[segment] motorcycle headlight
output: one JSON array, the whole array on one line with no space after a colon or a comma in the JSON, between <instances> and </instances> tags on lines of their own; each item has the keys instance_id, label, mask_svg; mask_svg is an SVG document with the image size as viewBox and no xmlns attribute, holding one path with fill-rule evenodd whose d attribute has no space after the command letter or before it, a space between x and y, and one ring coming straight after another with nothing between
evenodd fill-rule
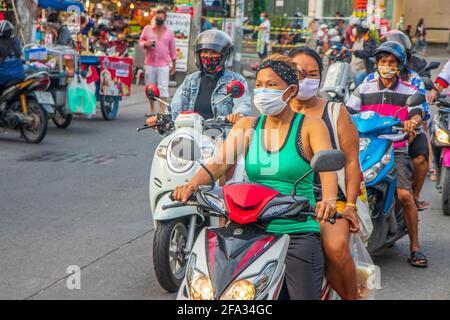
<instances>
[{"instance_id":1,"label":"motorcycle headlight","mask_svg":"<svg viewBox=\"0 0 450 320\"><path fill-rule=\"evenodd\" d=\"M450 144L450 141L448 133L440 128L438 128L437 127L435 136L437 141L444 144Z\"/></svg>"},{"instance_id":2,"label":"motorcycle headlight","mask_svg":"<svg viewBox=\"0 0 450 320\"><path fill-rule=\"evenodd\" d=\"M157 150L157 155L161 158L165 159L167 155L167 146L159 146Z\"/></svg>"},{"instance_id":3,"label":"motorcycle headlight","mask_svg":"<svg viewBox=\"0 0 450 320\"><path fill-rule=\"evenodd\" d=\"M367 183L373 181L377 176L383 167L382 163L380 161L373 166L365 171L364 170L363 176L364 174L364 181Z\"/></svg>"},{"instance_id":4,"label":"motorcycle headlight","mask_svg":"<svg viewBox=\"0 0 450 320\"><path fill-rule=\"evenodd\" d=\"M205 194L204 197L205 202L210 206L216 210L220 212L224 212L225 210L225 206L222 200L220 199L208 194Z\"/></svg>"},{"instance_id":5,"label":"motorcycle headlight","mask_svg":"<svg viewBox=\"0 0 450 320\"><path fill-rule=\"evenodd\" d=\"M222 295L221 300L253 300L261 295L264 291L269 285L276 270L277 262L272 262L267 265L260 274L256 276L251 278L238 280L233 283L226 292Z\"/></svg>"},{"instance_id":6,"label":"motorcycle headlight","mask_svg":"<svg viewBox=\"0 0 450 320\"><path fill-rule=\"evenodd\" d=\"M185 158L191 158L189 159L196 160L200 158L197 150L200 150L192 137L188 135L178 135L171 140L168 147L167 152L167 161L169 168L173 171L177 173L182 173L187 171L193 167L195 161L188 160Z\"/></svg>"},{"instance_id":7,"label":"motorcycle headlight","mask_svg":"<svg viewBox=\"0 0 450 320\"><path fill-rule=\"evenodd\" d=\"M359 141L359 146L360 152L366 150L370 144L371 142L372 141L368 138L360 138Z\"/></svg>"},{"instance_id":8,"label":"motorcycle headlight","mask_svg":"<svg viewBox=\"0 0 450 320\"><path fill-rule=\"evenodd\" d=\"M194 300L214 300L214 292L211 281L210 281L209 277L206 276L199 273L192 279L192 281L189 286L191 299Z\"/></svg>"},{"instance_id":9,"label":"motorcycle headlight","mask_svg":"<svg viewBox=\"0 0 450 320\"><path fill-rule=\"evenodd\" d=\"M197 258L196 255L192 253L189 260L186 273L186 278L190 294L192 300L214 300L214 291L210 279L205 275L201 272L195 268Z\"/></svg>"}]
</instances>

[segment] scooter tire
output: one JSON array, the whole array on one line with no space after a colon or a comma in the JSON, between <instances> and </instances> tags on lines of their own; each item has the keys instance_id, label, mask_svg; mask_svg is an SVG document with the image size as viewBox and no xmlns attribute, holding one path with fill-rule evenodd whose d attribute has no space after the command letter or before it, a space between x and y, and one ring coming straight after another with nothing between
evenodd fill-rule
<instances>
[{"instance_id":1,"label":"scooter tire","mask_svg":"<svg viewBox=\"0 0 450 320\"><path fill-rule=\"evenodd\" d=\"M156 277L161 287L165 290L172 293L178 291L184 277L187 263L187 256L182 267L182 271L177 274L173 272L170 261L170 252L171 238L176 227L182 234L183 232L186 242L188 233L185 219L174 219L176 220L163 221L159 223L154 233L153 250L153 264ZM183 245L187 245L185 241Z\"/></svg>"},{"instance_id":2,"label":"scooter tire","mask_svg":"<svg viewBox=\"0 0 450 320\"><path fill-rule=\"evenodd\" d=\"M71 114L67 114L64 116L65 115L61 115L61 118L59 118L53 117L52 120L56 127L62 129L66 129L70 124L73 118L73 115ZM57 112L59 111L54 111Z\"/></svg>"},{"instance_id":3,"label":"scooter tire","mask_svg":"<svg viewBox=\"0 0 450 320\"><path fill-rule=\"evenodd\" d=\"M450 170L448 167L444 167L443 169L442 167L441 177L442 181L441 186L442 184L442 198L443 214L447 216L450 216Z\"/></svg>"}]
</instances>

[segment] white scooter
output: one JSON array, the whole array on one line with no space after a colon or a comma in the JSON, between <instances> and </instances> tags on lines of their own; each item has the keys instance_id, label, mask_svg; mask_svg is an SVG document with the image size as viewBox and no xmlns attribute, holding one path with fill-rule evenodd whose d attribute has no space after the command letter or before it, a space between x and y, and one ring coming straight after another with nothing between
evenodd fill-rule
<instances>
[{"instance_id":1,"label":"white scooter","mask_svg":"<svg viewBox=\"0 0 450 320\"><path fill-rule=\"evenodd\" d=\"M153 260L156 277L162 288L170 292L176 292L180 285L185 274L187 259L192 249L195 238L201 228L210 225L218 226L218 218L206 218L191 207L179 206L174 206L167 210L162 210L162 207L172 203L170 196L175 187L187 183L198 172L200 165L196 161L182 160L182 156L191 155L195 152L200 152L196 155L205 162L217 152L218 143L226 137L227 131L231 128L232 124L217 116L217 105L226 99L239 98L244 94L244 86L238 81L233 81L227 85L227 96L213 103L213 111L215 118L206 120L196 112L181 112L173 122L171 114L158 114L155 129L164 137L158 146L152 162L149 183L150 204L155 228L153 246ZM147 85L146 92L148 99L160 101L168 107L169 112L171 112L170 105L159 99L159 91L155 85ZM137 130L150 128L146 126Z\"/></svg>"},{"instance_id":2,"label":"white scooter","mask_svg":"<svg viewBox=\"0 0 450 320\"><path fill-rule=\"evenodd\" d=\"M221 188L216 188L212 179L210 187L202 187L185 203L175 203L163 206L161 210L169 210L182 207L188 210L194 209L206 217L225 217L231 221L223 228L208 227L203 229L197 239L189 259L186 275L178 293L177 299L182 300L276 300L282 288L285 271L285 261L290 239L288 235L267 234L266 227L272 220L285 218L303 221L309 216L316 217L308 199L295 194L297 184L313 172L335 171L341 169L345 163L345 155L339 150L328 150L317 153L311 161L312 170L299 179L293 188L292 195L283 195L276 191L258 184L250 183L229 184ZM339 214L327 221L334 223ZM189 159L201 162L200 157Z\"/></svg>"}]
</instances>

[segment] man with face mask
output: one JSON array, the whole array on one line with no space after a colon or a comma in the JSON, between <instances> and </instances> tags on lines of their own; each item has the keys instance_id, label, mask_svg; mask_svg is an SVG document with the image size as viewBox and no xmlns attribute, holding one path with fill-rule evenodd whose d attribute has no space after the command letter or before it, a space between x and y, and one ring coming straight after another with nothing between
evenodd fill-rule
<instances>
[{"instance_id":1,"label":"man with face mask","mask_svg":"<svg viewBox=\"0 0 450 320\"><path fill-rule=\"evenodd\" d=\"M146 55L144 63L145 73L145 80L146 84L152 83L157 85L160 92L160 98L164 100L169 97L169 76L176 74L176 55L175 38L174 33L165 26L165 22L167 16L165 11L161 9L156 11L154 26L148 25L143 29L139 42L139 45L146 50ZM150 100L150 112L154 114L154 102ZM160 103L160 113L164 112L164 105Z\"/></svg>"},{"instance_id":2,"label":"man with face mask","mask_svg":"<svg viewBox=\"0 0 450 320\"><path fill-rule=\"evenodd\" d=\"M196 65L199 70L187 76L183 82L178 88L171 102L171 106L174 119L181 111L192 111L197 112L206 119L214 118L214 112L218 116L226 116L229 121L234 123L242 117L251 114L251 98L246 79L242 75L226 69L226 64L233 50L232 40L226 33L218 30L206 30L199 34L194 45ZM226 87L228 83L234 80L239 80L244 86L245 91L242 97L234 99L230 97L217 105L214 102L219 100L227 95ZM154 126L156 122L156 116L152 116L145 122L150 126Z\"/></svg>"},{"instance_id":3,"label":"man with face mask","mask_svg":"<svg viewBox=\"0 0 450 320\"><path fill-rule=\"evenodd\" d=\"M366 111L373 111L384 116L394 116L398 111L398 117L403 121L404 131L414 136L414 131L423 120L423 106L416 106L405 108L407 98L419 92L415 87L401 80L400 73L407 65L407 56L405 48L395 41L385 41L374 52L376 59L379 78L365 82L357 88L347 103L347 107L357 112ZM426 267L428 262L426 257L420 249L418 238L418 212L413 193L412 185L413 181L412 162L408 152L408 138L394 143L395 157L395 162L398 173L397 184L397 197L404 210L404 216L410 240L410 255L407 260L414 266L419 267Z\"/></svg>"},{"instance_id":4,"label":"man with face mask","mask_svg":"<svg viewBox=\"0 0 450 320\"><path fill-rule=\"evenodd\" d=\"M359 86L367 75L372 69L369 59L371 56L372 52L376 45L374 40L369 34L369 28L366 20L361 21L354 21L354 25L352 31L352 44L350 49L343 49L352 53L351 65L352 67L356 86Z\"/></svg>"}]
</instances>

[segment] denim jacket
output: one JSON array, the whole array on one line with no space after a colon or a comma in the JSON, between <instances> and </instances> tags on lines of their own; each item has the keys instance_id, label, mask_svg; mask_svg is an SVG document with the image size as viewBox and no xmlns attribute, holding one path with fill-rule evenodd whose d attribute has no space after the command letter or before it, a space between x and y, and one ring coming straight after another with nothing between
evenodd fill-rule
<instances>
[{"instance_id":1,"label":"denim jacket","mask_svg":"<svg viewBox=\"0 0 450 320\"><path fill-rule=\"evenodd\" d=\"M229 82L233 80L238 80L244 84L245 91L242 97L235 99L229 97L216 106L218 116L225 116L234 113L241 113L247 116L251 114L251 98L246 79L241 75L232 71L225 70L218 82L216 87L211 97L211 104L213 107L213 102L217 101L227 95L226 91L226 87ZM194 109L200 86L201 78L201 72L197 71L187 76L180 87L176 91L171 103L172 113L174 118L182 111L193 111Z\"/></svg>"}]
</instances>

